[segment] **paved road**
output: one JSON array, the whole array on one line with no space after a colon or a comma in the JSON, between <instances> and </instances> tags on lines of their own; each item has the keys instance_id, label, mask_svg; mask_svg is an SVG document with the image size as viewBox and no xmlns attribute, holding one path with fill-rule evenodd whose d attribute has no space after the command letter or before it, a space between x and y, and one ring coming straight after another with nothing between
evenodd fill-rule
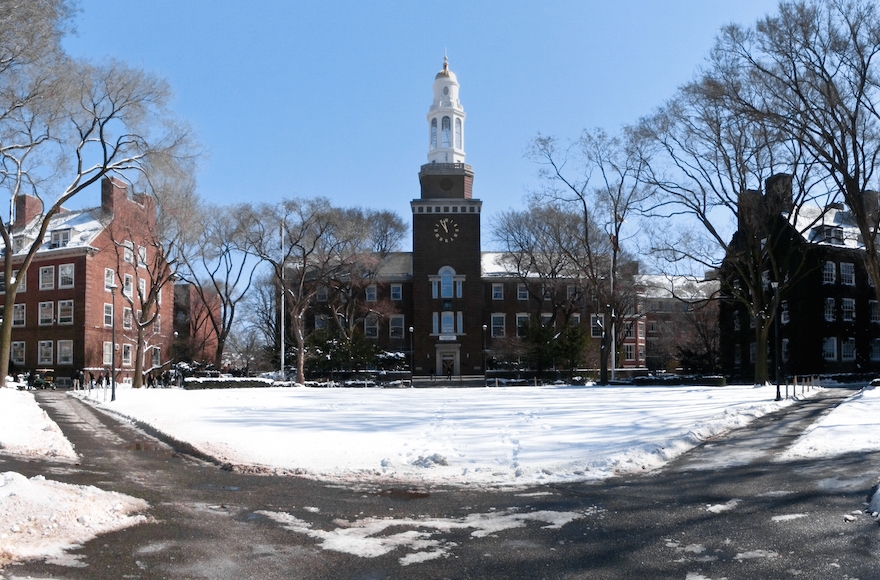
<instances>
[{"instance_id":1,"label":"paved road","mask_svg":"<svg viewBox=\"0 0 880 580\"><path fill-rule=\"evenodd\" d=\"M83 456L79 466L0 458L0 471L11 470L125 493L148 500L155 522L102 536L71 552L69 564L34 561L0 571L4 578L102 579L209 578L423 579L542 578L564 579L627 578L698 580L748 578L880 578L880 527L864 513L847 522L845 516L861 510L880 474L880 454L850 456L831 460L778 463L774 459L800 432L852 391L831 390L821 399L811 399L764 418L726 438L711 441L655 474L617 478L598 484L557 485L523 490L358 488L293 478L267 477L228 472L181 453L129 426L116 422L61 393L39 392L37 398ZM382 554L374 557L351 554L359 550Z\"/></svg>"}]
</instances>

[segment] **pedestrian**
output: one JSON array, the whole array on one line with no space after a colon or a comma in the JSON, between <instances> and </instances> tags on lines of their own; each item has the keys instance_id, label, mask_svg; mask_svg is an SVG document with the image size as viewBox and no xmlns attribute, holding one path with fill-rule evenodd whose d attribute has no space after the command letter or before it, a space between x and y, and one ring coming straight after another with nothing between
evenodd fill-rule
<instances>
[{"instance_id":1,"label":"pedestrian","mask_svg":"<svg viewBox=\"0 0 880 580\"><path fill-rule=\"evenodd\" d=\"M79 390L80 384L79 375L79 371L73 371L71 378L74 391Z\"/></svg>"}]
</instances>

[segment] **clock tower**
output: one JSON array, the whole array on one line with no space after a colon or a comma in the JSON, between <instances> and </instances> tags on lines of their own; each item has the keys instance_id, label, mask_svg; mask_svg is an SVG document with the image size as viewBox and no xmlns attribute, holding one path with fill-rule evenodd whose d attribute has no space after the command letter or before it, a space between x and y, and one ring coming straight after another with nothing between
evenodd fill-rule
<instances>
[{"instance_id":1,"label":"clock tower","mask_svg":"<svg viewBox=\"0 0 880 580\"><path fill-rule=\"evenodd\" d=\"M413 311L414 372L418 375L435 374L439 377L478 374L483 374L483 339L480 226L481 201L472 197L474 172L465 162L464 141L465 114L459 99L459 85L455 74L449 70L448 60L444 59L443 69L436 75L433 85L433 100L427 115L428 129L428 163L422 166L419 175L421 196L411 202L413 242Z\"/></svg>"}]
</instances>

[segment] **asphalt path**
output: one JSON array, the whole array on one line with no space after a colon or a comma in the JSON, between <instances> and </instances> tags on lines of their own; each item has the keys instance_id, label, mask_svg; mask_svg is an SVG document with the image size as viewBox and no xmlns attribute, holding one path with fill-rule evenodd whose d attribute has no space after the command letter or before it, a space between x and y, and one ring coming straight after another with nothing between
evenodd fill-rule
<instances>
[{"instance_id":1,"label":"asphalt path","mask_svg":"<svg viewBox=\"0 0 880 580\"><path fill-rule=\"evenodd\" d=\"M379 487L232 472L179 451L60 392L38 392L36 398L82 455L78 465L0 457L0 469L125 493L149 501L152 522L104 535L70 551L70 559L48 562L36 560L5 567L0 578L105 579L261 579L286 578L379 580L405 578L626 579L732 580L737 578L880 579L880 526L862 511L880 475L880 453L860 454L816 461L778 462L777 457L806 428L854 391L831 389L698 447L658 472L591 483L556 485L514 490L445 487L414 489L391 485Z\"/></svg>"}]
</instances>

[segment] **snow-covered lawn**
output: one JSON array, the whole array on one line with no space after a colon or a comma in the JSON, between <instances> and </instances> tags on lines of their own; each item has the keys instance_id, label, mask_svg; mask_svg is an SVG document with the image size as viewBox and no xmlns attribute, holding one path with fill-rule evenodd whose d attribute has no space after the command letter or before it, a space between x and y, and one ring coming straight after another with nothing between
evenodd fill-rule
<instances>
[{"instance_id":1,"label":"snow-covered lawn","mask_svg":"<svg viewBox=\"0 0 880 580\"><path fill-rule=\"evenodd\" d=\"M774 402L775 389L768 387L584 387L552 386L460 389L334 389L292 388L197 390L161 389L120 391L114 403L105 403L99 390L92 403L191 445L224 463L262 468L269 472L296 473L323 479L358 481L391 479L414 484L516 485L605 478L614 474L655 469L712 435L734 428L793 401Z\"/></svg>"}]
</instances>

